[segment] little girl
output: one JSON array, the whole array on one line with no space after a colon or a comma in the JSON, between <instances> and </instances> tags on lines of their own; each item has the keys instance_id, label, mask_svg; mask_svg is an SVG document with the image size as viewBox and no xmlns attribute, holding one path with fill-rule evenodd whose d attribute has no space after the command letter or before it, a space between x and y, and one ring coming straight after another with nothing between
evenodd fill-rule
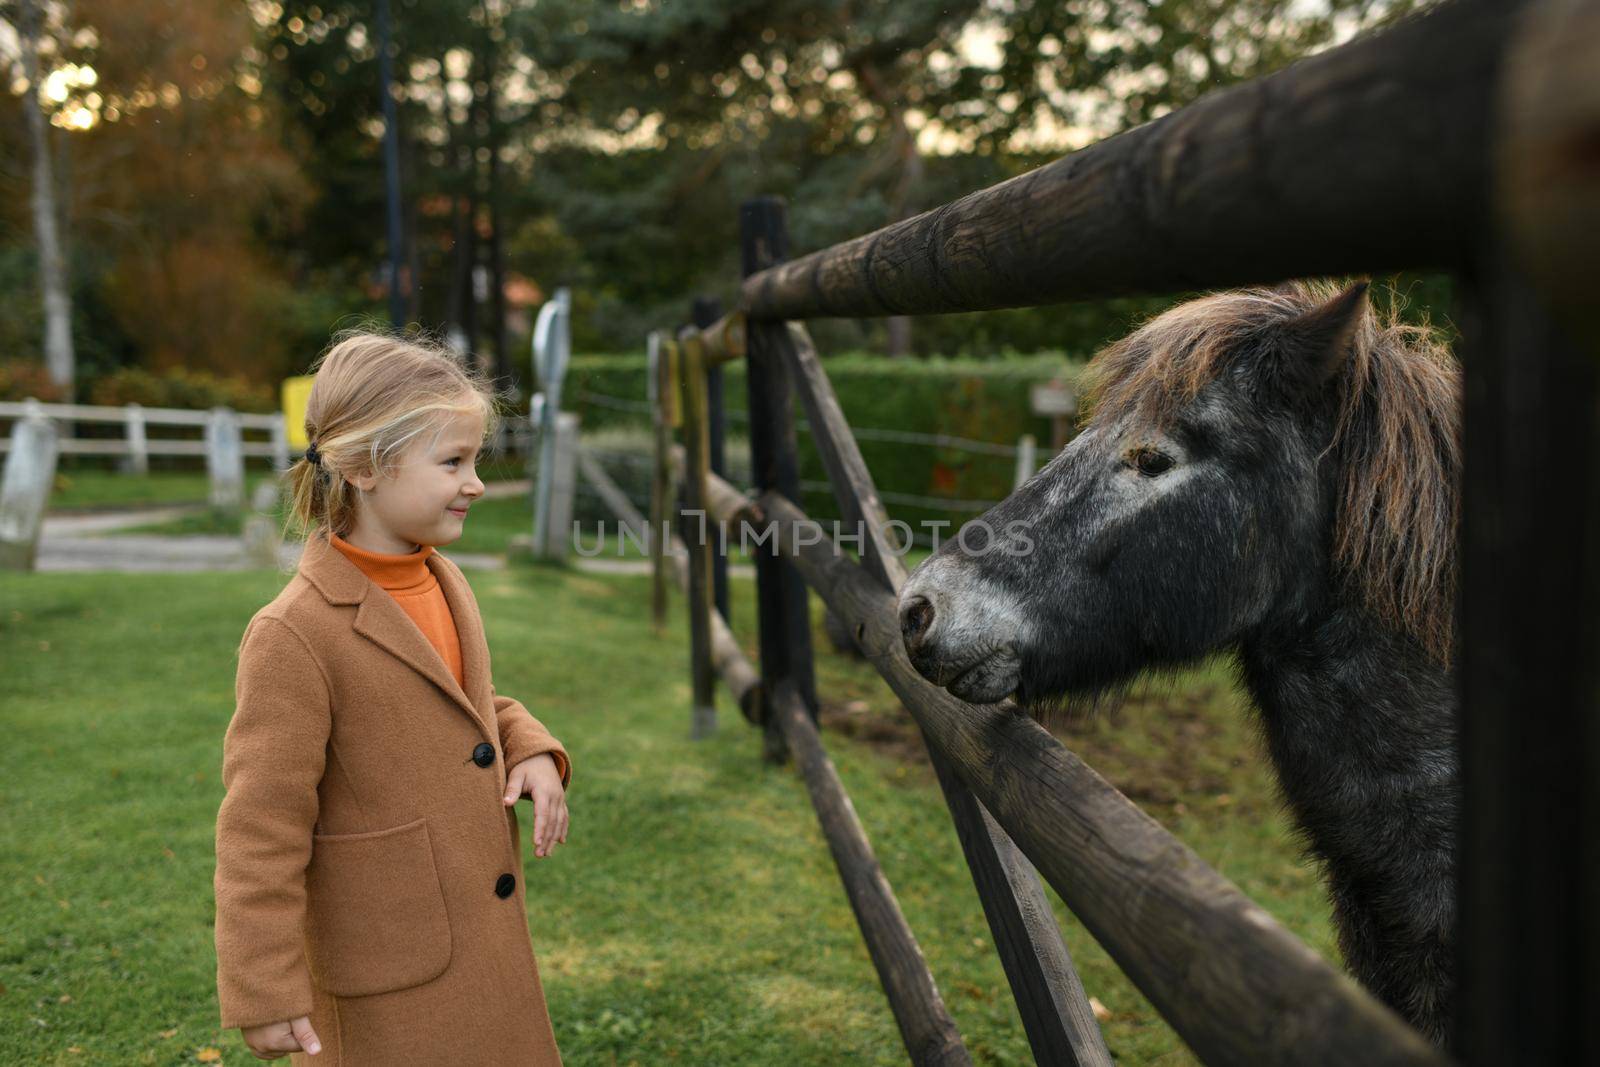
<instances>
[{"instance_id":1,"label":"little girl","mask_svg":"<svg viewBox=\"0 0 1600 1067\"><path fill-rule=\"evenodd\" d=\"M533 853L543 858L566 839L570 762L564 748L519 701L496 694L476 599L458 567L434 549L460 538L469 507L485 492L473 465L498 413L491 387L444 351L386 335L347 334L319 359L304 421L311 447L291 472L294 516L310 533L295 576L247 625L239 650L235 711L223 744L223 800L217 820L215 891L219 997L223 1027L237 1028L258 1058L345 1065L558 1065L560 1061L530 940L515 801L526 793L534 801Z\"/></svg>"}]
</instances>

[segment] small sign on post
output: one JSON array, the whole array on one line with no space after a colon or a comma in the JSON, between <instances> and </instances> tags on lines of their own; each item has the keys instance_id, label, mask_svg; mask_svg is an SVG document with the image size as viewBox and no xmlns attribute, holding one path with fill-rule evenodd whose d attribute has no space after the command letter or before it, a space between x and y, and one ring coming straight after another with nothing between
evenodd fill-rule
<instances>
[{"instance_id":1,"label":"small sign on post","mask_svg":"<svg viewBox=\"0 0 1600 1067\"><path fill-rule=\"evenodd\" d=\"M1052 454L1064 448L1071 434L1072 423L1075 421L1078 409L1078 399L1076 390L1066 383L1058 379L1047 383L1034 385L1030 391L1030 406L1034 414L1051 417L1052 423Z\"/></svg>"},{"instance_id":2,"label":"small sign on post","mask_svg":"<svg viewBox=\"0 0 1600 1067\"><path fill-rule=\"evenodd\" d=\"M288 377L281 382L280 397L284 423L283 431L288 447L303 452L309 443L305 431L305 416L314 375ZM275 444L278 437L274 434Z\"/></svg>"}]
</instances>

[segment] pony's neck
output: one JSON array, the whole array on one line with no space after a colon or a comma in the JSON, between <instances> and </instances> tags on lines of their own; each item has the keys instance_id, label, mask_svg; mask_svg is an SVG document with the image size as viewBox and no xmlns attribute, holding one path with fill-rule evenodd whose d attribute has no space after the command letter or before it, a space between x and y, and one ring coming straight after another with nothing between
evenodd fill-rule
<instances>
[{"instance_id":1,"label":"pony's neck","mask_svg":"<svg viewBox=\"0 0 1600 1067\"><path fill-rule=\"evenodd\" d=\"M1416 807L1431 808L1448 793L1453 804L1456 773L1456 697L1451 676L1409 640L1380 625L1351 603L1333 602L1299 625L1278 627L1246 641L1240 649L1241 673L1261 713L1265 736L1286 796L1319 853L1331 862L1358 860L1370 851L1362 839L1377 835L1372 820L1380 815L1417 815ZM1385 836L1396 832L1391 824L1381 831Z\"/></svg>"},{"instance_id":2,"label":"pony's neck","mask_svg":"<svg viewBox=\"0 0 1600 1067\"><path fill-rule=\"evenodd\" d=\"M1378 625L1350 604L1335 604L1303 625L1279 627L1245 642L1240 649L1241 672L1261 712L1265 736L1287 801L1314 852L1324 861L1344 955L1353 973L1378 996L1439 1039L1452 1002L1455 834L1460 806L1457 775L1455 694L1451 677L1411 642Z\"/></svg>"}]
</instances>

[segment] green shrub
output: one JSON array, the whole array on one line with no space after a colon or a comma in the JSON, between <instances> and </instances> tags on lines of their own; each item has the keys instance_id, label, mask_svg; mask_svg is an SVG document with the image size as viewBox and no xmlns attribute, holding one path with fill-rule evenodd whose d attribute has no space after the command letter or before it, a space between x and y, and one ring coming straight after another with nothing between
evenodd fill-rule
<instances>
[{"instance_id":1,"label":"green shrub","mask_svg":"<svg viewBox=\"0 0 1600 1067\"><path fill-rule=\"evenodd\" d=\"M159 374L140 368L124 368L100 378L91 386L89 404L116 406L135 402L147 407L207 409L217 406L228 407L241 412L273 412L279 410L279 400L273 388L252 383L241 377L222 377L207 372L176 367Z\"/></svg>"},{"instance_id":2,"label":"green shrub","mask_svg":"<svg viewBox=\"0 0 1600 1067\"><path fill-rule=\"evenodd\" d=\"M47 368L40 362L29 360L8 360L0 363L0 401L15 402L33 398L46 403L64 403L69 399L64 388L58 385L50 378Z\"/></svg>"},{"instance_id":3,"label":"green shrub","mask_svg":"<svg viewBox=\"0 0 1600 1067\"><path fill-rule=\"evenodd\" d=\"M1031 433L1040 444L1040 464L1045 460L1051 438L1050 419L1030 413L1030 388L1056 378L1075 379L1083 364L1059 353L991 359L939 358L893 361L867 354L832 355L823 361L841 406L852 427L867 431L857 442L880 492L952 500L948 508L922 507L892 501L887 504L891 516L915 524L934 519L959 523L978 514L975 507L961 507L958 502L1000 500L1012 489L1016 460L1011 456L875 439L872 430L911 431L1014 446L1021 435ZM624 410L614 400L642 407L646 398L646 359L640 355L606 356L574 356L564 389L563 406L580 414L586 441L598 430L648 425L643 410ZM747 394L743 364L724 367L724 395L728 435L747 435ZM818 483L827 477L808 432L799 433L801 479ZM807 512L822 520L839 515L829 492L816 488L805 491Z\"/></svg>"}]
</instances>

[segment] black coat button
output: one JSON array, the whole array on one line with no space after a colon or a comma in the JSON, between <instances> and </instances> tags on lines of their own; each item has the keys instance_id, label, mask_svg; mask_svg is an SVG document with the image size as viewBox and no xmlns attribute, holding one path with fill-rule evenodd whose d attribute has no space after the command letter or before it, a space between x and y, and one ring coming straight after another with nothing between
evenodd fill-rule
<instances>
[{"instance_id":1,"label":"black coat button","mask_svg":"<svg viewBox=\"0 0 1600 1067\"><path fill-rule=\"evenodd\" d=\"M514 892L516 884L514 876L508 872L499 876L495 885L495 893L499 898L504 899L508 897Z\"/></svg>"},{"instance_id":2,"label":"black coat button","mask_svg":"<svg viewBox=\"0 0 1600 1067\"><path fill-rule=\"evenodd\" d=\"M495 749L488 741L477 745L473 751L472 756L473 761L481 768L486 768L493 765L495 758Z\"/></svg>"}]
</instances>

